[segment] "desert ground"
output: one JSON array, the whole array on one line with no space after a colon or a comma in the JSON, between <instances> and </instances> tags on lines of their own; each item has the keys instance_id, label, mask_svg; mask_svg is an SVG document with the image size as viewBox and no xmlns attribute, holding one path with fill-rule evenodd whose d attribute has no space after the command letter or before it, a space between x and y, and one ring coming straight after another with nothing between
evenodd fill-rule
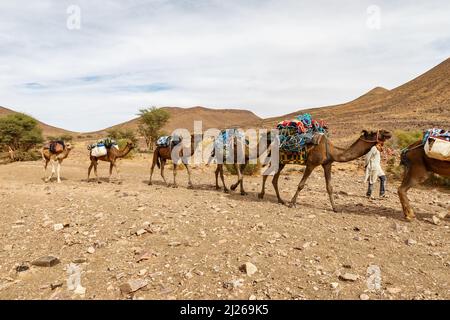
<instances>
[{"instance_id":1,"label":"desert ground","mask_svg":"<svg viewBox=\"0 0 450 320\"><path fill-rule=\"evenodd\" d=\"M447 215L450 210L449 191L423 188L410 190L409 196L419 218L411 223L404 221L396 191L400 181L388 181L388 199L365 199L364 173L357 163L334 164L333 175L334 192L340 213L331 212L322 171L317 169L300 195L298 208L291 208L277 204L273 188L269 182L265 200L257 199L262 177L245 177L246 197L236 192L226 194L214 188L214 165L193 168L194 190L187 189L187 171L180 170L178 176L179 188L167 188L156 171L153 186L147 185L151 155L139 154L132 160L124 159L119 163L123 184L103 179L101 184L86 181L89 162L86 147L78 145L62 165L62 184L42 182L42 161L14 163L0 166L0 299L450 299L450 224ZM301 167L290 166L280 178L280 190L285 201L291 198L301 177ZM81 285L87 290L82 294L67 289L67 269L69 262L81 267ZM38 267L30 263L49 254L61 261L52 267ZM372 270L380 269L381 287L370 287ZM108 174L108 163L99 164L99 175L105 179ZM123 289L130 280L138 289L133 292ZM237 178L227 174L226 181L228 186ZM240 266L248 262L252 264L246 273ZM166 175L171 182L172 172L167 166Z\"/></svg>"}]
</instances>

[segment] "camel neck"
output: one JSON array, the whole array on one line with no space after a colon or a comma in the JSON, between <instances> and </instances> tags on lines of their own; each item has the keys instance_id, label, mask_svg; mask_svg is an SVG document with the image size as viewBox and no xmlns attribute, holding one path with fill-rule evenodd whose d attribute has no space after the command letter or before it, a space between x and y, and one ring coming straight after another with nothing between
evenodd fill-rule
<instances>
[{"instance_id":1,"label":"camel neck","mask_svg":"<svg viewBox=\"0 0 450 320\"><path fill-rule=\"evenodd\" d=\"M128 145L126 146L125 146L123 150L119 151L118 157L125 157L131 150L131 149Z\"/></svg>"},{"instance_id":2,"label":"camel neck","mask_svg":"<svg viewBox=\"0 0 450 320\"><path fill-rule=\"evenodd\" d=\"M337 162L348 162L356 159L364 155L372 148L375 143L370 143L359 139L354 142L351 146L345 149L339 148L329 148L333 151L330 152L333 160Z\"/></svg>"}]
</instances>

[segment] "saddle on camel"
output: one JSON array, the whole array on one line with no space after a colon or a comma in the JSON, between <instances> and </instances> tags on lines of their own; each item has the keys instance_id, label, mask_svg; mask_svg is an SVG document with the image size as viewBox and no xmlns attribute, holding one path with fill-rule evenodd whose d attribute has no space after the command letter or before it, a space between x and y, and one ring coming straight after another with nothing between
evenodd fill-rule
<instances>
[{"instance_id":1,"label":"saddle on camel","mask_svg":"<svg viewBox=\"0 0 450 320\"><path fill-rule=\"evenodd\" d=\"M402 151L401 159L401 163L405 168L402 183L398 190L398 193L405 217L408 221L412 221L415 217L414 211L411 207L407 194L408 190L418 184L422 183L428 179L432 173L446 177L450 177L450 131L433 128L424 132L423 139L409 146Z\"/></svg>"},{"instance_id":2,"label":"saddle on camel","mask_svg":"<svg viewBox=\"0 0 450 320\"><path fill-rule=\"evenodd\" d=\"M55 173L57 174L57 182L59 183L61 182L60 175L60 169L62 161L67 158L72 148L71 143L66 143L61 140L55 140L49 142L42 147L41 151L41 155L44 162L44 181L46 182L50 181ZM52 160L52 171L50 176L46 178L46 171L48 164Z\"/></svg>"}]
</instances>

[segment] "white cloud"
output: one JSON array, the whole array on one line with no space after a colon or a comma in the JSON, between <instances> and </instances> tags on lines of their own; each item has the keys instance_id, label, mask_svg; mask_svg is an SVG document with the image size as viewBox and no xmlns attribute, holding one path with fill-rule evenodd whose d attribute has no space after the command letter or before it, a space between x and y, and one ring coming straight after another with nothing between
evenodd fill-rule
<instances>
[{"instance_id":1,"label":"white cloud","mask_svg":"<svg viewBox=\"0 0 450 320\"><path fill-rule=\"evenodd\" d=\"M261 0L131 1L112 0L102 1L60 1L42 0L30 2L24 1L0 2L0 104L27 112L50 124L78 131L96 130L134 117L138 108L145 106L195 106L247 108L262 116L271 116L291 112L300 108L320 106L348 101L376 86L395 87L415 77L448 57L450 52L450 3L445 0L435 0L413 4L409 1L340 1ZM81 30L66 29L67 9L72 3L81 7ZM371 30L366 27L367 9L372 4L381 8L381 30Z\"/></svg>"}]
</instances>

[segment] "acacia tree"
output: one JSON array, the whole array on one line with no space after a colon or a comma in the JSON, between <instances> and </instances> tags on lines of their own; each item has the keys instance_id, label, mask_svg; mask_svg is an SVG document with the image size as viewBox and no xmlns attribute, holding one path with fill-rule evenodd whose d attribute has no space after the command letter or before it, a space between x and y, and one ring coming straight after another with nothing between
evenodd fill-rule
<instances>
[{"instance_id":1,"label":"acacia tree","mask_svg":"<svg viewBox=\"0 0 450 320\"><path fill-rule=\"evenodd\" d=\"M144 137L147 147L151 150L153 149L153 146L161 132L162 127L167 123L171 115L165 110L154 107L143 109L139 110L140 121L139 130L140 134Z\"/></svg>"},{"instance_id":2,"label":"acacia tree","mask_svg":"<svg viewBox=\"0 0 450 320\"><path fill-rule=\"evenodd\" d=\"M27 115L20 113L12 114L0 118L0 146L13 152L18 151L28 151L43 142L42 130L38 126L38 122L33 118Z\"/></svg>"}]
</instances>

